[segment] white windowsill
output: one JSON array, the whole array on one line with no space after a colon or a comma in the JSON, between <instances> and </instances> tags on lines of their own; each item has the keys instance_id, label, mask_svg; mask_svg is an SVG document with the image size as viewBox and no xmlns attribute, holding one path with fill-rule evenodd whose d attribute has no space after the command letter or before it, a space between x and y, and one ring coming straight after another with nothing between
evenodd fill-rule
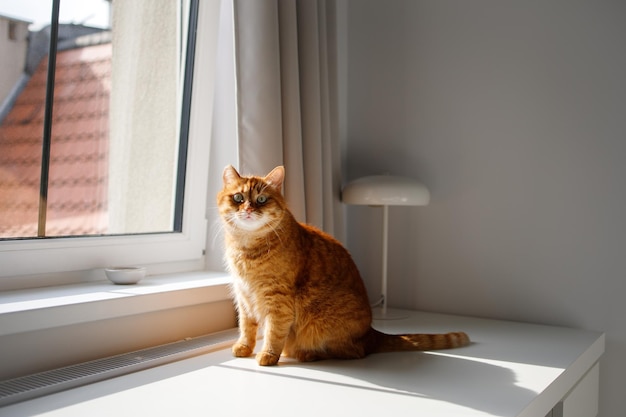
<instances>
[{"instance_id":1,"label":"white windowsill","mask_svg":"<svg viewBox=\"0 0 626 417\"><path fill-rule=\"evenodd\" d=\"M429 416L501 416L538 417L557 415L568 417L598 415L598 362L605 351L605 337L603 333L557 327L403 310L395 310L405 319L376 321L375 327L387 333L439 332L462 329L470 335L474 343L464 348L429 352L401 352L371 355L363 359L347 361L336 360L297 364L286 357L276 367L259 367L253 358L234 358L226 347L205 354L5 407L3 415L61 417L77 416L146 415L154 416L259 415L259 405L280 391L282 407L286 410L298 409L298 416L369 415L405 415L407 410L420 410L417 414ZM325 401L307 401L312 395ZM245 391L246 401L240 400Z\"/></svg>"},{"instance_id":2,"label":"white windowsill","mask_svg":"<svg viewBox=\"0 0 626 417\"><path fill-rule=\"evenodd\" d=\"M228 285L232 278L225 272L199 271L152 276L148 276L135 285L116 285L106 281L93 282L53 287L11 291L0 293L0 336L24 332L145 313L231 299Z\"/></svg>"}]
</instances>

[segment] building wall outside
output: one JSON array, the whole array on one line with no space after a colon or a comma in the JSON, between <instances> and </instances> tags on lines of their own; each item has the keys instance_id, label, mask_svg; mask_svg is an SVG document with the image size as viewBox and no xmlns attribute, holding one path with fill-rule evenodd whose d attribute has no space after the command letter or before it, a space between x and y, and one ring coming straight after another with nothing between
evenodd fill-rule
<instances>
[{"instance_id":1,"label":"building wall outside","mask_svg":"<svg viewBox=\"0 0 626 417\"><path fill-rule=\"evenodd\" d=\"M0 16L0 55L2 58L0 61L0 106L6 98L20 78L24 70L24 66L28 45L28 22L22 21Z\"/></svg>"}]
</instances>

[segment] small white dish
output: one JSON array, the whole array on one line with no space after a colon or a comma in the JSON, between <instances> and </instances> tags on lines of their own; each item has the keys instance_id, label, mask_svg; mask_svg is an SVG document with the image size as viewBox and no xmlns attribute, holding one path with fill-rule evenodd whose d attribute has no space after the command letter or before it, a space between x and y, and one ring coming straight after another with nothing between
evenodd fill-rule
<instances>
[{"instance_id":1,"label":"small white dish","mask_svg":"<svg viewBox=\"0 0 626 417\"><path fill-rule=\"evenodd\" d=\"M139 282L145 276L146 272L146 267L136 267L132 266L130 267L113 267L105 268L105 273L108 279L113 283L122 285L135 284Z\"/></svg>"}]
</instances>

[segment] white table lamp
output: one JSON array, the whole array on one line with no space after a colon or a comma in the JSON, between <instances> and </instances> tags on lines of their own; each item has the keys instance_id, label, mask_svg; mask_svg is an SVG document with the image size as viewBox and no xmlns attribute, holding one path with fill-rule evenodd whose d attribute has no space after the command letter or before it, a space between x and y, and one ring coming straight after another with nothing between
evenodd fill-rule
<instances>
[{"instance_id":1,"label":"white table lamp","mask_svg":"<svg viewBox=\"0 0 626 417\"><path fill-rule=\"evenodd\" d=\"M389 206L417 206L428 205L430 198L430 194L427 188L420 182L410 178L386 175L379 175L360 178L351 182L344 187L342 193L342 201L347 204L356 205L383 206L382 270L381 297L373 306L381 306L380 312L374 311L374 319L391 319L398 318L389 313L387 309L387 271L388 249L388 214Z\"/></svg>"}]
</instances>

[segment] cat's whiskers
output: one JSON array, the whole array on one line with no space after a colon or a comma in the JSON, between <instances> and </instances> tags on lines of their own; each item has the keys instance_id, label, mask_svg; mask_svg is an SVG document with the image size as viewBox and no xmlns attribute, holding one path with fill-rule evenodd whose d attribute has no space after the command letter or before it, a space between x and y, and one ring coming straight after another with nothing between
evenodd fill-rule
<instances>
[{"instance_id":1,"label":"cat's whiskers","mask_svg":"<svg viewBox=\"0 0 626 417\"><path fill-rule=\"evenodd\" d=\"M227 215L225 219L228 225L232 228L237 228L238 216L239 215L235 212Z\"/></svg>"},{"instance_id":2,"label":"cat's whiskers","mask_svg":"<svg viewBox=\"0 0 626 417\"><path fill-rule=\"evenodd\" d=\"M221 236L223 236L223 234L225 227L224 223L222 220L221 222L219 218L213 221L210 227L210 233L212 234L213 238L211 243L212 247L215 247L217 243L217 238Z\"/></svg>"},{"instance_id":3,"label":"cat's whiskers","mask_svg":"<svg viewBox=\"0 0 626 417\"><path fill-rule=\"evenodd\" d=\"M281 225L283 216L282 216L274 222L271 222L271 221L266 224L272 231L276 236L282 245L283 243L279 230L283 230ZM273 223L277 223L278 227L274 227Z\"/></svg>"}]
</instances>

